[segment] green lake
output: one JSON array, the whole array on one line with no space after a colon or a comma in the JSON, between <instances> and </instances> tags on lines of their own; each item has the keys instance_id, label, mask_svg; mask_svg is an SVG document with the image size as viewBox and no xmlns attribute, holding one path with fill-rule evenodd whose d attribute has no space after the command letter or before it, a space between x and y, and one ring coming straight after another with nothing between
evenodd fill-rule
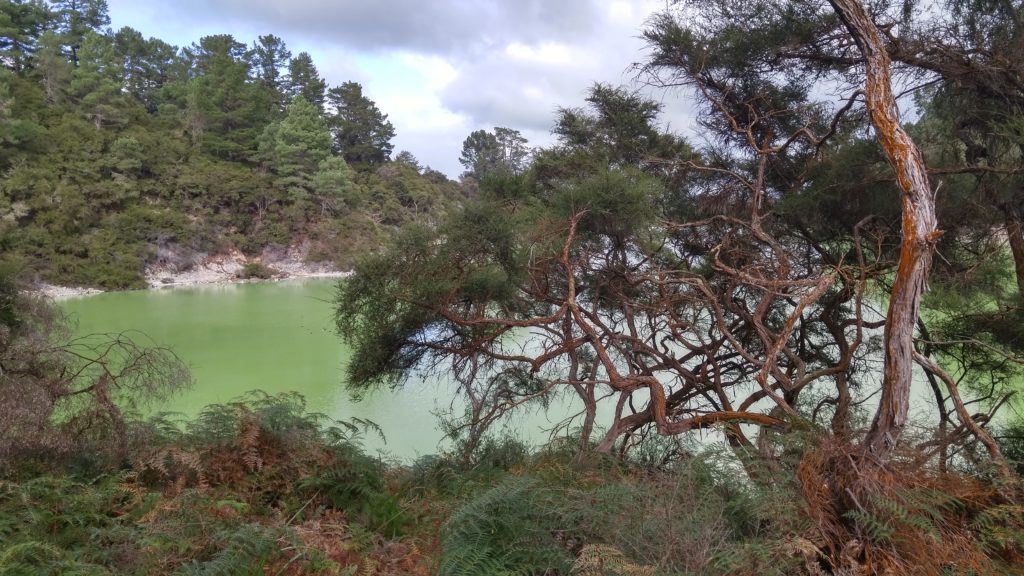
<instances>
[{"instance_id":1,"label":"green lake","mask_svg":"<svg viewBox=\"0 0 1024 576\"><path fill-rule=\"evenodd\" d=\"M387 443L369 434L366 438L367 447L403 459L434 453L444 447L435 411L451 409L454 389L452 382L412 378L402 389L394 391L384 390L367 395L362 401L352 402L344 386L344 366L350 352L334 332L332 302L337 280L307 280L264 283L250 283L109 293L60 301L60 305L77 324L76 334L139 331L142 341L171 348L191 368L195 387L156 409L195 414L205 405L230 401L253 389L274 393L296 390L305 396L309 410L342 419L354 416L371 420L382 427ZM530 414L510 424L512 432L528 440L541 441L552 424L544 414Z\"/></svg>"}]
</instances>

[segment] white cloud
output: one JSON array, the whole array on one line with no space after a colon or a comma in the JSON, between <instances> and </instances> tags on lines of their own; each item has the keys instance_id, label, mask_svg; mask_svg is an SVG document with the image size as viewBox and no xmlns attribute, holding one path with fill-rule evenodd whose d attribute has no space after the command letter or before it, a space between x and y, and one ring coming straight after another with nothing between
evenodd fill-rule
<instances>
[{"instance_id":1,"label":"white cloud","mask_svg":"<svg viewBox=\"0 0 1024 576\"><path fill-rule=\"evenodd\" d=\"M573 61L573 51L565 45L555 42L546 42L532 46L513 41L505 47L505 54L514 60L541 65L566 65Z\"/></svg>"},{"instance_id":2,"label":"white cloud","mask_svg":"<svg viewBox=\"0 0 1024 576\"><path fill-rule=\"evenodd\" d=\"M273 33L283 38L294 53L308 51L331 86L352 80L362 83L367 94L397 127L396 150L408 149L422 161L455 177L462 169L458 162L462 141L472 130L504 126L522 131L534 145L548 145L556 108L580 106L592 83L630 84L632 63L644 59L643 44L639 37L645 19L665 5L665 0L442 0L218 0L165 0L157 4L109 0L111 17L115 26L130 25L147 34L184 46L205 34L230 33L248 43L260 34ZM680 132L692 121L688 105L674 101L675 95L651 94L665 97L666 119Z\"/></svg>"}]
</instances>

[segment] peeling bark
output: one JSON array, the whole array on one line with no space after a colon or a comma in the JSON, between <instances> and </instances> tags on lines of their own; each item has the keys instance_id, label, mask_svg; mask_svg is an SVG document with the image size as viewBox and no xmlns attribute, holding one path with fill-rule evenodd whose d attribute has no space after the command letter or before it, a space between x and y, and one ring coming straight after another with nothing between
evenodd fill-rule
<instances>
[{"instance_id":1,"label":"peeling bark","mask_svg":"<svg viewBox=\"0 0 1024 576\"><path fill-rule=\"evenodd\" d=\"M832 6L855 41L864 59L866 75L864 91L868 110L879 141L893 169L902 192L902 236L900 257L890 299L884 335L885 360L880 403L865 441L867 448L882 460L888 457L896 446L907 421L914 358L913 337L922 294L926 287L936 240L941 234L937 228L934 199L921 153L899 122L899 115L891 84L890 60L877 27L859 0L829 0Z\"/></svg>"}]
</instances>

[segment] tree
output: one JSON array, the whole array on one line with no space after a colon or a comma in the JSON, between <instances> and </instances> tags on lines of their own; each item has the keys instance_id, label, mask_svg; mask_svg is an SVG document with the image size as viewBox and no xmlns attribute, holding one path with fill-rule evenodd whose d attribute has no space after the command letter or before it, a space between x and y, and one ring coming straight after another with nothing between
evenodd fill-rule
<instances>
[{"instance_id":1,"label":"tree","mask_svg":"<svg viewBox=\"0 0 1024 576\"><path fill-rule=\"evenodd\" d=\"M20 117L15 111L17 103L15 98L11 91L10 81L13 74L4 69L0 69L0 167L7 167L12 157L16 155L19 148L39 141L45 132L39 124L29 119Z\"/></svg>"},{"instance_id":2,"label":"tree","mask_svg":"<svg viewBox=\"0 0 1024 576\"><path fill-rule=\"evenodd\" d=\"M1024 103L1020 88L1024 51L1019 40L1022 34L1021 7L1012 3L968 2L945 2L942 11L931 11L928 7L915 5L916 9L930 15L918 14L921 24L907 26L895 37L888 33L882 39L893 60L930 81L935 76L940 82L934 99L943 104L954 126L952 140L962 149L954 164L937 167L945 173L956 172L973 175L976 185L975 192L984 196L1002 215L994 225L1001 225L1011 250L1019 294L1024 295L1024 215L1019 207L1024 203L1023 185L1013 174L1019 170L1021 143L1017 126L1021 121L1020 111ZM947 34L935 34L934 30L943 30Z\"/></svg>"},{"instance_id":3,"label":"tree","mask_svg":"<svg viewBox=\"0 0 1024 576\"><path fill-rule=\"evenodd\" d=\"M246 159L253 150L258 136L269 122L269 93L263 85L250 79L245 46L229 35L205 36L187 52L194 63L194 78L190 82L186 113L193 140L215 155L233 159Z\"/></svg>"},{"instance_id":4,"label":"tree","mask_svg":"<svg viewBox=\"0 0 1024 576\"><path fill-rule=\"evenodd\" d=\"M78 52L87 34L91 32L102 33L104 27L110 24L106 0L54 0L51 5L55 20L57 33L62 44L66 49L69 60L76 68L80 62Z\"/></svg>"},{"instance_id":5,"label":"tree","mask_svg":"<svg viewBox=\"0 0 1024 576\"><path fill-rule=\"evenodd\" d=\"M460 158L460 162L466 170L463 175L480 180L488 173L495 171L498 166L498 145L496 137L491 133L484 130L475 130L464 141Z\"/></svg>"},{"instance_id":6,"label":"tree","mask_svg":"<svg viewBox=\"0 0 1024 576\"><path fill-rule=\"evenodd\" d=\"M325 123L316 107L300 95L291 102L283 119L267 127L261 140L261 152L269 161L269 165L276 174L286 178L309 177L330 153L331 139Z\"/></svg>"},{"instance_id":7,"label":"tree","mask_svg":"<svg viewBox=\"0 0 1024 576\"><path fill-rule=\"evenodd\" d=\"M650 174L673 178L682 174L679 168L693 153L685 141L662 131L655 123L662 109L660 104L633 91L596 83L590 90L586 99L587 107L559 108L553 131L559 144L556 148L540 152L534 157L533 168L537 178L545 185L552 185L580 174L591 174L615 166L638 166Z\"/></svg>"},{"instance_id":8,"label":"tree","mask_svg":"<svg viewBox=\"0 0 1024 576\"><path fill-rule=\"evenodd\" d=\"M259 152L275 175L275 186L282 191L289 204L301 212L314 189L314 180L323 163L330 154L330 135L318 109L299 95L290 103L285 117L280 121L268 126L261 137Z\"/></svg>"},{"instance_id":9,"label":"tree","mask_svg":"<svg viewBox=\"0 0 1024 576\"><path fill-rule=\"evenodd\" d=\"M391 140L395 135L394 127L381 112L372 100L363 95L362 86L355 82L348 82L329 90L327 97L331 110L328 120L334 140L335 150L341 154L349 165L360 166L380 164L388 160L393 149Z\"/></svg>"},{"instance_id":10,"label":"tree","mask_svg":"<svg viewBox=\"0 0 1024 576\"><path fill-rule=\"evenodd\" d=\"M509 175L518 176L526 170L529 153L526 140L519 131L503 127L495 127L493 132L478 130L470 134L464 142L460 162L467 170L464 175L480 180L492 175Z\"/></svg>"},{"instance_id":11,"label":"tree","mask_svg":"<svg viewBox=\"0 0 1024 576\"><path fill-rule=\"evenodd\" d=\"M337 213L342 205L346 206L352 209L360 208L360 199L353 193L354 185L351 179L351 172L343 158L336 156L329 156L320 162L317 172L313 177L313 193L320 206L322 216Z\"/></svg>"},{"instance_id":12,"label":"tree","mask_svg":"<svg viewBox=\"0 0 1024 576\"><path fill-rule=\"evenodd\" d=\"M309 54L303 51L289 62L288 89L287 93L293 98L302 97L315 106L322 114L325 100L326 82L322 79Z\"/></svg>"},{"instance_id":13,"label":"tree","mask_svg":"<svg viewBox=\"0 0 1024 576\"><path fill-rule=\"evenodd\" d=\"M586 99L591 110L576 108L560 109L554 132L568 149L584 149L593 157L605 156L608 163L622 163L626 165L638 165L653 157L670 158L673 152L671 139L657 130L653 123L662 110L661 105L634 92L621 88L598 83L592 86ZM658 150L668 144L668 150Z\"/></svg>"},{"instance_id":14,"label":"tree","mask_svg":"<svg viewBox=\"0 0 1024 576\"><path fill-rule=\"evenodd\" d=\"M15 72L21 72L36 50L39 36L43 33L48 16L47 8L42 2L35 0L1 0L0 5L0 65Z\"/></svg>"},{"instance_id":15,"label":"tree","mask_svg":"<svg viewBox=\"0 0 1024 576\"><path fill-rule=\"evenodd\" d=\"M122 123L128 103L122 95L123 77L123 67L118 60L111 37L89 32L78 49L79 65L73 72L70 90L85 115L93 122L97 129Z\"/></svg>"},{"instance_id":16,"label":"tree","mask_svg":"<svg viewBox=\"0 0 1024 576\"><path fill-rule=\"evenodd\" d=\"M434 232L410 231L390 254L371 258L346 288L338 304L339 328L355 345L350 377L356 386L398 381L413 365L447 366L483 403L466 425L484 424L491 416L567 387L584 405L582 447L587 447L601 397L616 406L599 449L627 448L633 438L652 432L667 436L720 423L731 446L745 451L756 443L739 423L758 424L756 445L772 460L769 437L807 420L826 427L851 450L858 450L850 425L857 391L870 386L866 331L884 327L883 400L863 445L876 464L890 459L902 433L914 363L951 390L939 403L952 403L964 429L1000 460L989 435L965 412L954 381L913 345L919 307L937 234L934 201L920 155L898 121L883 53L865 39L873 25L856 3L837 4L835 10L799 1L776 10L771 3L743 4L710 0L670 9L653 18L644 33L651 55L641 71L654 85L690 88L697 96L705 145L698 150L653 128L657 106L619 91L596 89L589 104L598 112L564 110L559 125L560 147L539 153L536 186L520 210L485 196ZM831 221L813 203L813 194L836 193L842 156L855 157L867 118L873 121L884 155L876 153L872 162L889 161L881 170L888 202L866 207L878 215L893 205L904 234L873 218ZM843 69L817 65L812 59L779 58L779 51L833 37L847 59ZM873 284L891 292L887 321L869 320L864 294ZM814 98L825 79L848 88L844 102L832 107ZM510 345L510 333L527 330L539 339L535 347ZM467 148L474 152L494 144L483 132ZM871 60L864 91L861 65ZM854 505L838 492L840 507Z\"/></svg>"},{"instance_id":17,"label":"tree","mask_svg":"<svg viewBox=\"0 0 1024 576\"><path fill-rule=\"evenodd\" d=\"M1016 2L884 2L873 5L872 13L880 28L880 41L896 69L912 83L909 90L924 94L923 89L929 87L931 91L923 100L930 100L931 111L944 114L951 127L942 140L928 143L947 151L931 171L951 180L957 175L967 175L975 181L973 195L983 195L991 206L995 219L989 227L1001 226L1014 259L1019 291L1024 282L1024 237L1019 214L1015 207L1021 205L1020 186L1006 185L1018 171L1019 149L1013 126L1019 122L1017 110L1021 108L1021 8ZM811 62L816 67L844 73L858 60L851 53L852 45L800 41L787 45L775 53L778 59ZM827 35L834 32L836 22L819 19L814 33ZM947 228L947 235L939 241L948 246L958 231Z\"/></svg>"},{"instance_id":18,"label":"tree","mask_svg":"<svg viewBox=\"0 0 1024 576\"><path fill-rule=\"evenodd\" d=\"M422 167L416 157L410 152L406 150L402 150L397 154L393 160L396 163L408 165L413 168L418 172L422 171Z\"/></svg>"},{"instance_id":19,"label":"tree","mask_svg":"<svg viewBox=\"0 0 1024 576\"><path fill-rule=\"evenodd\" d=\"M253 63L257 72L257 76L264 85L273 95L274 103L279 109L283 109L286 102L286 83L282 72L288 69L291 58L291 53L282 39L272 34L260 36L252 49L253 55Z\"/></svg>"},{"instance_id":20,"label":"tree","mask_svg":"<svg viewBox=\"0 0 1024 576\"><path fill-rule=\"evenodd\" d=\"M38 77L44 92L46 102L50 104L63 104L72 76L72 67L61 52L58 37L51 32L46 32L40 37L38 50L35 57L32 73Z\"/></svg>"},{"instance_id":21,"label":"tree","mask_svg":"<svg viewBox=\"0 0 1024 576\"><path fill-rule=\"evenodd\" d=\"M123 84L124 89L145 106L149 112L155 112L161 102L161 91L171 79L173 67L178 64L177 49L161 40L153 38L144 39L141 33L129 27L123 27L113 37L115 54L121 60Z\"/></svg>"},{"instance_id":22,"label":"tree","mask_svg":"<svg viewBox=\"0 0 1024 576\"><path fill-rule=\"evenodd\" d=\"M866 76L864 89L867 108L878 139L894 171L902 192L902 231L901 254L890 298L884 334L885 352L881 400L865 442L873 452L884 458L889 456L898 443L908 417L914 358L914 332L918 322L921 298L926 286L936 240L941 234L937 227L934 195L920 151L902 126L892 88L890 61L877 27L859 0L832 0L832 5L864 57Z\"/></svg>"},{"instance_id":23,"label":"tree","mask_svg":"<svg viewBox=\"0 0 1024 576\"><path fill-rule=\"evenodd\" d=\"M21 291L9 267L4 266L0 273L0 433L0 471L6 471L12 463L27 457L47 455L67 458L83 447L105 445L120 459L127 458L128 428L124 411L138 408L143 402L165 399L191 382L187 369L169 350L141 345L122 334L71 339L63 320L50 303Z\"/></svg>"}]
</instances>

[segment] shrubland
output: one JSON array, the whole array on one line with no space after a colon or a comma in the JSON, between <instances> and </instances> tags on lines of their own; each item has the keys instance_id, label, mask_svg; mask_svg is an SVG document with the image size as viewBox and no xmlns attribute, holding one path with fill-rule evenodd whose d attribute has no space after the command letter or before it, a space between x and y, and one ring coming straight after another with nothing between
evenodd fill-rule
<instances>
[{"instance_id":1,"label":"shrubland","mask_svg":"<svg viewBox=\"0 0 1024 576\"><path fill-rule=\"evenodd\" d=\"M50 333L51 353L30 382L23 379L13 358L24 351L22 338L38 339L27 331L48 305L7 289L3 302L5 345L0 356L0 390L6 394L52 380L42 392L54 401L29 422L0 429L5 450L0 455L0 574L707 574L1014 573L1024 552L1024 515L1011 487L999 481L995 469L959 462L954 470L940 471L913 450L897 453L889 466L867 470L835 466L838 461L861 462L861 453L815 428L791 433L775 444L776 457L721 444L652 436L615 456L580 448L579 430L538 448L488 434L453 451L408 462L385 461L362 450L361 438L382 431L360 419L336 420L309 411L300 395L252 393L226 404L209 406L193 417L159 412L146 416L117 408L132 398L139 402L152 390L121 389L117 407L92 394L60 408L61 379L84 355L62 355L59 333ZM867 499L848 509L837 508L828 488L838 482ZM3 423L9 424L11 408L39 410L31 395L6 395ZM118 371L106 367L76 381L95 383ZM90 414L89 427L74 425ZM112 393L123 380L110 379Z\"/></svg>"},{"instance_id":2,"label":"shrubland","mask_svg":"<svg viewBox=\"0 0 1024 576\"><path fill-rule=\"evenodd\" d=\"M118 247L104 274L126 274L147 258L151 240L117 241L166 225L181 239L211 224L232 232L236 247L252 252L303 234L310 240L360 237L380 248L355 260L355 275L339 285L335 314L339 332L354 348L347 384L355 395L399 385L415 370L454 378L466 409L443 423L455 443L452 452L407 463L385 462L363 453L358 440L373 424L308 414L300 396L254 394L187 419L138 416L138 406L187 382L173 356L118 334L87 343L67 339L53 310L0 276L4 410L1 517L0 572L22 573L653 574L1020 574L1024 526L1020 478L1020 423L1013 418L1021 379L1022 249L1019 37L1022 9L1014 3L764 2L698 1L671 3L642 30L649 52L636 71L653 87L686 91L699 115L697 139L664 130L657 101L623 88L595 84L582 107L558 110L554 146L530 152L514 130L474 131L464 143L462 197L449 204L434 192L447 184L403 153L389 162L387 126L352 82L328 91L305 56L289 60L288 85L281 78L286 49L271 36L249 51L226 37L208 37L168 61L190 69L189 81L144 94L155 105L119 115L108 99L84 97L104 87L97 59L118 51L117 34L38 35L39 50L6 55L15 107L35 105L41 123L4 125L21 137L8 174L28 190L8 206L9 245L33 274L53 254L54 274L74 274L85 257ZM119 226L95 228L70 251L49 248L51 226L78 226L83 219L51 213L47 192L84 189L111 205ZM531 447L493 436L504 417L566 398L577 407L547 446ZM179 152L192 169L148 172L137 163L143 134L127 139L128 117L177 127ZM51 161L89 164L51 177L29 161L42 143L31 135L58 127L104 141L64 151ZM190 203L195 220L134 203L133 182L180 176L168 201ZM117 155L102 186L90 188L88 172L106 154ZM913 95L916 115L900 119L898 91ZM202 166L220 174L217 194L206 194ZM217 99L229 88L248 95L237 109ZM239 205L254 219L234 221ZM64 105L59 120L41 113Z\"/></svg>"}]
</instances>

